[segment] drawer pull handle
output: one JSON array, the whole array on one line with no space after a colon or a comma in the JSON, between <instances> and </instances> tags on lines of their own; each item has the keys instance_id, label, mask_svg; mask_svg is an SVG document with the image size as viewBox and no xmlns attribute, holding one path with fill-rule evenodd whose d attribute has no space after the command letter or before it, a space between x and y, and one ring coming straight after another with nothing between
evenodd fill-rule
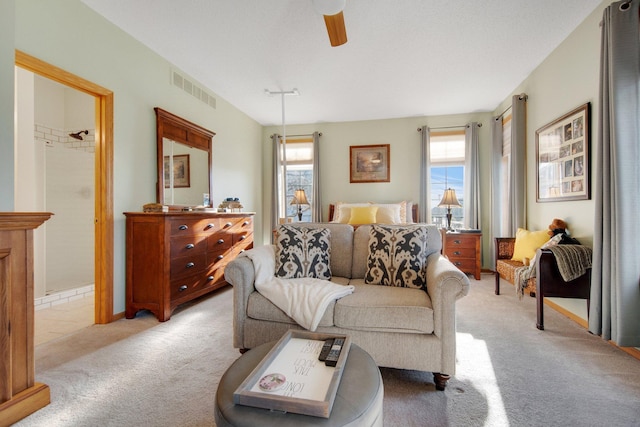
<instances>
[{"instance_id":1,"label":"drawer pull handle","mask_svg":"<svg viewBox=\"0 0 640 427\"><path fill-rule=\"evenodd\" d=\"M460 262L454 262L454 265L458 267L462 265L462 263Z\"/></svg>"},{"instance_id":2,"label":"drawer pull handle","mask_svg":"<svg viewBox=\"0 0 640 427\"><path fill-rule=\"evenodd\" d=\"M186 290L187 290L188 286L187 288L187 285L182 285L181 287L180 285L179 291L182 292Z\"/></svg>"},{"instance_id":3,"label":"drawer pull handle","mask_svg":"<svg viewBox=\"0 0 640 427\"><path fill-rule=\"evenodd\" d=\"M246 239L247 236L245 235L241 235L243 236L240 236L239 240L241 241Z\"/></svg>"},{"instance_id":4,"label":"drawer pull handle","mask_svg":"<svg viewBox=\"0 0 640 427\"><path fill-rule=\"evenodd\" d=\"M453 243L456 244L461 244L461 240L454 240Z\"/></svg>"},{"instance_id":5,"label":"drawer pull handle","mask_svg":"<svg viewBox=\"0 0 640 427\"><path fill-rule=\"evenodd\" d=\"M244 221L243 224L243 226L249 225L251 223L248 221Z\"/></svg>"},{"instance_id":6,"label":"drawer pull handle","mask_svg":"<svg viewBox=\"0 0 640 427\"><path fill-rule=\"evenodd\" d=\"M455 255L459 255L462 254L458 251L454 251L453 254Z\"/></svg>"},{"instance_id":7,"label":"drawer pull handle","mask_svg":"<svg viewBox=\"0 0 640 427\"><path fill-rule=\"evenodd\" d=\"M219 255L218 254L217 259L220 260L224 258L224 255Z\"/></svg>"},{"instance_id":8,"label":"drawer pull handle","mask_svg":"<svg viewBox=\"0 0 640 427\"><path fill-rule=\"evenodd\" d=\"M219 239L217 242L217 244L222 244L224 243L224 239Z\"/></svg>"},{"instance_id":9,"label":"drawer pull handle","mask_svg":"<svg viewBox=\"0 0 640 427\"><path fill-rule=\"evenodd\" d=\"M188 228L188 226L184 224L181 225L177 228L180 230L187 230Z\"/></svg>"},{"instance_id":10,"label":"drawer pull handle","mask_svg":"<svg viewBox=\"0 0 640 427\"><path fill-rule=\"evenodd\" d=\"M241 253L245 252L245 249L243 249L238 252Z\"/></svg>"},{"instance_id":11,"label":"drawer pull handle","mask_svg":"<svg viewBox=\"0 0 640 427\"><path fill-rule=\"evenodd\" d=\"M207 279L207 281L211 281L214 280L214 276L208 276Z\"/></svg>"},{"instance_id":12,"label":"drawer pull handle","mask_svg":"<svg viewBox=\"0 0 640 427\"><path fill-rule=\"evenodd\" d=\"M216 226L212 223L208 223L205 228L206 229L210 229L215 227Z\"/></svg>"},{"instance_id":13,"label":"drawer pull handle","mask_svg":"<svg viewBox=\"0 0 640 427\"><path fill-rule=\"evenodd\" d=\"M186 268L193 268L195 265L195 263L191 262L190 262L186 264Z\"/></svg>"},{"instance_id":14,"label":"drawer pull handle","mask_svg":"<svg viewBox=\"0 0 640 427\"><path fill-rule=\"evenodd\" d=\"M185 248L188 249L192 249L196 246L192 243L188 244L187 244Z\"/></svg>"},{"instance_id":15,"label":"drawer pull handle","mask_svg":"<svg viewBox=\"0 0 640 427\"><path fill-rule=\"evenodd\" d=\"M227 228L232 226L232 223L231 222L227 222L224 227Z\"/></svg>"}]
</instances>

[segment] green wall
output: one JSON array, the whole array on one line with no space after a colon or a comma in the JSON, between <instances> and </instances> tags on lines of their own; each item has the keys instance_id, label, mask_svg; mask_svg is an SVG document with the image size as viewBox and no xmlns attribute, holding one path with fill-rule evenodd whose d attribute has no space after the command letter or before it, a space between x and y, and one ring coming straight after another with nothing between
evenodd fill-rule
<instances>
[{"instance_id":1,"label":"green wall","mask_svg":"<svg viewBox=\"0 0 640 427\"><path fill-rule=\"evenodd\" d=\"M229 196L239 197L248 211L259 211L262 204L261 194L257 191L261 178L260 157L246 154L256 152L260 144L262 127L223 99L217 96L217 108L213 109L170 83L171 64L125 33L78 0L21 0L15 3L15 45L6 46L2 36L2 91L6 85L4 74L13 73L13 66L7 68L5 50L11 50L11 65L15 48L108 89L114 92L114 312L124 311L125 287L125 219L123 212L141 210L143 204L155 201L156 165L155 107L160 107L216 132L213 145L213 181L212 202L216 205ZM13 187L12 175L0 184L3 194ZM2 123L9 123L7 114L3 109ZM259 215L257 233L261 235ZM2 210L13 210L10 206ZM11 124L13 115L11 104ZM10 136L13 143L13 131Z\"/></svg>"}]
</instances>

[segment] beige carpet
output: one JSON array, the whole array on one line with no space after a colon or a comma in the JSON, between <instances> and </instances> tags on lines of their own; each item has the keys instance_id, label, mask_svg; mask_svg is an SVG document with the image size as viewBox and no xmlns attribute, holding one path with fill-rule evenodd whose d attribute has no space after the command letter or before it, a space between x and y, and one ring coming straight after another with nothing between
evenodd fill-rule
<instances>
[{"instance_id":1,"label":"beige carpet","mask_svg":"<svg viewBox=\"0 0 640 427\"><path fill-rule=\"evenodd\" d=\"M640 426L640 361L593 336L572 321L550 309L546 311L544 332L535 329L535 299L529 298L519 301L509 285L503 285L503 295L493 295L493 276L483 274L483 281L471 280L471 293L458 302L458 363L456 376L451 380L445 392L436 392L431 373L381 368L385 389L384 418L386 426ZM36 379L51 386L52 404L16 424L20 426L213 426L213 400L220 375L240 354L231 346L232 288L227 289L181 307L168 322L160 323L148 313L140 313L136 319L118 321L108 325L95 325L69 336L36 347Z\"/></svg>"}]
</instances>

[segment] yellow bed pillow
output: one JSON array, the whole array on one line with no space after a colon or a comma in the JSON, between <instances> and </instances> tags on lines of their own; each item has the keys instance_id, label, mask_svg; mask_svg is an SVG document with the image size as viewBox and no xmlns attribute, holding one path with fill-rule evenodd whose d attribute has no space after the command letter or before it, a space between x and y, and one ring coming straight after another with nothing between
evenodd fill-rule
<instances>
[{"instance_id":1,"label":"yellow bed pillow","mask_svg":"<svg viewBox=\"0 0 640 427\"><path fill-rule=\"evenodd\" d=\"M372 224L376 222L376 215L379 207L368 206L366 207L351 207L351 213L350 218L348 224Z\"/></svg>"},{"instance_id":2,"label":"yellow bed pillow","mask_svg":"<svg viewBox=\"0 0 640 427\"><path fill-rule=\"evenodd\" d=\"M530 260L535 256L536 250L548 241L550 237L547 230L533 231L529 231L522 228L518 228L516 236L513 255L511 259L523 262L526 257Z\"/></svg>"}]
</instances>

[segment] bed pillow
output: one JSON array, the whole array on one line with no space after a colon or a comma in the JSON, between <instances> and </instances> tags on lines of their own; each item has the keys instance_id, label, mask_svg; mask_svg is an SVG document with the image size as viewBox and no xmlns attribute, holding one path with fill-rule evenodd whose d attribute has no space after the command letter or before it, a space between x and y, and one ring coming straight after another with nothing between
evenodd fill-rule
<instances>
[{"instance_id":1,"label":"bed pillow","mask_svg":"<svg viewBox=\"0 0 640 427\"><path fill-rule=\"evenodd\" d=\"M333 218L331 222L344 223L348 223L350 218L351 212L351 207L363 207L370 206L370 203L351 203L337 202L334 207L334 214Z\"/></svg>"},{"instance_id":2,"label":"bed pillow","mask_svg":"<svg viewBox=\"0 0 640 427\"><path fill-rule=\"evenodd\" d=\"M378 205L378 210L376 214L376 223L381 224L400 224L404 222L401 218L400 211L400 206L396 204L388 206L382 205Z\"/></svg>"},{"instance_id":3,"label":"bed pillow","mask_svg":"<svg viewBox=\"0 0 640 427\"><path fill-rule=\"evenodd\" d=\"M513 255L511 259L525 263L525 258L530 260L534 257L536 250L548 241L550 237L547 230L534 231L530 231L522 228L518 228L516 235Z\"/></svg>"},{"instance_id":4,"label":"bed pillow","mask_svg":"<svg viewBox=\"0 0 640 427\"><path fill-rule=\"evenodd\" d=\"M390 203L384 204L371 202L371 206L376 206L380 208L388 208L395 209L397 206L399 209L399 213L398 218L395 224L399 224L406 223L407 210L406 209L407 205L405 200L397 203Z\"/></svg>"},{"instance_id":5,"label":"bed pillow","mask_svg":"<svg viewBox=\"0 0 640 427\"><path fill-rule=\"evenodd\" d=\"M364 278L364 283L420 289L426 289L426 270L428 232L427 227L418 225L406 226L390 226L372 225L370 230L369 249L367 264L367 271Z\"/></svg>"},{"instance_id":6,"label":"bed pillow","mask_svg":"<svg viewBox=\"0 0 640 427\"><path fill-rule=\"evenodd\" d=\"M363 224L372 224L376 222L376 215L379 208L375 206L365 206L363 207L351 207L351 213L350 218L348 222L350 224L358 225Z\"/></svg>"},{"instance_id":7,"label":"bed pillow","mask_svg":"<svg viewBox=\"0 0 640 427\"><path fill-rule=\"evenodd\" d=\"M330 230L326 228L310 228L285 225L279 225L276 234L275 276L282 278L293 278L310 277L327 280L331 279L330 258Z\"/></svg>"}]
</instances>

